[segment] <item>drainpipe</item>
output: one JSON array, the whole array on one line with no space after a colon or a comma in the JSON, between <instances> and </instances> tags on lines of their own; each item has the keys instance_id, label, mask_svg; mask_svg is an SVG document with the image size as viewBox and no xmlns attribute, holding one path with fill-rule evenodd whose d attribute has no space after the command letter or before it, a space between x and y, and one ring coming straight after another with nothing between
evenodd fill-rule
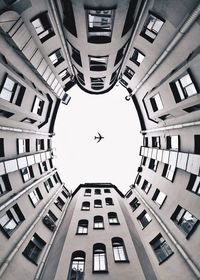
<instances>
[{"instance_id":1,"label":"drainpipe","mask_svg":"<svg viewBox=\"0 0 200 280\"><path fill-rule=\"evenodd\" d=\"M178 32L167 47L162 54L157 60L138 84L132 92L132 93L125 97L126 100L130 100L131 98L146 81L159 66L167 57L171 52L173 48L175 48L180 40L182 39L185 34L195 21L197 19L200 14L200 3L185 21L182 26Z\"/></svg>"},{"instance_id":2,"label":"drainpipe","mask_svg":"<svg viewBox=\"0 0 200 280\"><path fill-rule=\"evenodd\" d=\"M56 25L58 32L59 36L61 40L62 45L67 62L72 74L73 74L72 79L73 81L73 78L75 75L72 65L70 55L68 50L62 27L62 23L59 15L60 15L57 5L56 1L54 0L49 0L49 3L52 14L53 14Z\"/></svg>"},{"instance_id":3,"label":"drainpipe","mask_svg":"<svg viewBox=\"0 0 200 280\"><path fill-rule=\"evenodd\" d=\"M197 278L198 279L200 279L200 272L196 265L195 264L189 256L182 247L177 241L174 237L170 232L166 226L157 214L149 205L136 189L133 190L137 193L137 194L141 200L148 209L153 215L157 221L160 226L161 226L165 233L171 241L178 251L182 257L188 265Z\"/></svg>"},{"instance_id":4,"label":"drainpipe","mask_svg":"<svg viewBox=\"0 0 200 280\"><path fill-rule=\"evenodd\" d=\"M34 130L30 130L17 128L2 126L0 126L0 130L5 131L15 132L24 133L30 133L34 134L47 136L51 137L55 135L55 133L51 133L39 132Z\"/></svg>"},{"instance_id":5,"label":"drainpipe","mask_svg":"<svg viewBox=\"0 0 200 280\"><path fill-rule=\"evenodd\" d=\"M171 126L160 127L152 129L147 130L143 130L139 132L142 134L144 134L153 132L162 131L169 130L178 129L182 129L186 127L197 126L199 126L200 125L200 121L194 121L196 122L191 122L180 124L173 125Z\"/></svg>"}]
</instances>

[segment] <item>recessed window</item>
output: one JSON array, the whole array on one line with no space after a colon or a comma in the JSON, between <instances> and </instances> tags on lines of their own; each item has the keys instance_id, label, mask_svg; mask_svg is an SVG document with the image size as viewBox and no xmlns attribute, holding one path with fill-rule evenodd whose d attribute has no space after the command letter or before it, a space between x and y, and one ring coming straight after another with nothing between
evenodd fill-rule
<instances>
[{"instance_id":1,"label":"recessed window","mask_svg":"<svg viewBox=\"0 0 200 280\"><path fill-rule=\"evenodd\" d=\"M76 24L74 16L74 12L71 1L64 1L62 2L63 10L63 17L64 15L63 23L66 29L72 34L77 37ZM70 278L69 280L71 280Z\"/></svg>"},{"instance_id":2,"label":"recessed window","mask_svg":"<svg viewBox=\"0 0 200 280\"><path fill-rule=\"evenodd\" d=\"M52 63L55 67L59 65L60 63L64 61L64 60L61 49L57 49L57 50L50 54L49 57Z\"/></svg>"},{"instance_id":3,"label":"recessed window","mask_svg":"<svg viewBox=\"0 0 200 280\"><path fill-rule=\"evenodd\" d=\"M145 57L145 55L137 49L135 47L133 53L133 54L131 58L129 59L136 64L137 66L141 66L140 65L144 59Z\"/></svg>"},{"instance_id":4,"label":"recessed window","mask_svg":"<svg viewBox=\"0 0 200 280\"><path fill-rule=\"evenodd\" d=\"M110 84L111 84L115 81L116 81L117 76L119 72L119 67L117 70L113 72L111 77Z\"/></svg>"},{"instance_id":5,"label":"recessed window","mask_svg":"<svg viewBox=\"0 0 200 280\"><path fill-rule=\"evenodd\" d=\"M95 189L94 193L97 195L101 195L101 189Z\"/></svg>"},{"instance_id":6,"label":"recessed window","mask_svg":"<svg viewBox=\"0 0 200 280\"><path fill-rule=\"evenodd\" d=\"M161 234L159 233L150 243L151 246L158 260L159 264L160 264L167 260L173 253L172 249L170 247L165 240Z\"/></svg>"},{"instance_id":7,"label":"recessed window","mask_svg":"<svg viewBox=\"0 0 200 280\"><path fill-rule=\"evenodd\" d=\"M145 166L147 159L147 157L143 156L141 160L141 165Z\"/></svg>"},{"instance_id":8,"label":"recessed window","mask_svg":"<svg viewBox=\"0 0 200 280\"><path fill-rule=\"evenodd\" d=\"M85 200L82 204L81 210L88 211L90 210L90 202L86 201Z\"/></svg>"},{"instance_id":9,"label":"recessed window","mask_svg":"<svg viewBox=\"0 0 200 280\"><path fill-rule=\"evenodd\" d=\"M0 216L0 230L4 233L7 238L11 238L10 237L12 234L19 226L25 219L18 205L16 204L8 210L1 218Z\"/></svg>"},{"instance_id":10,"label":"recessed window","mask_svg":"<svg viewBox=\"0 0 200 280\"><path fill-rule=\"evenodd\" d=\"M70 73L68 72L67 68L65 69L58 74L59 76L62 80L63 81L69 77L70 77Z\"/></svg>"},{"instance_id":11,"label":"recessed window","mask_svg":"<svg viewBox=\"0 0 200 280\"><path fill-rule=\"evenodd\" d=\"M128 198L133 194L132 190L129 190L127 194L126 193L126 198Z\"/></svg>"},{"instance_id":12,"label":"recessed window","mask_svg":"<svg viewBox=\"0 0 200 280\"><path fill-rule=\"evenodd\" d=\"M53 232L55 231L57 226L56 226L55 222L49 214L49 213L43 217L42 221L45 226Z\"/></svg>"},{"instance_id":13,"label":"recessed window","mask_svg":"<svg viewBox=\"0 0 200 280\"><path fill-rule=\"evenodd\" d=\"M142 175L137 174L137 176L135 182L136 185L139 185L142 177L140 176Z\"/></svg>"},{"instance_id":14,"label":"recessed window","mask_svg":"<svg viewBox=\"0 0 200 280\"><path fill-rule=\"evenodd\" d=\"M46 161L42 161L44 162L39 163L39 166L40 174L42 174L48 171L47 165Z\"/></svg>"},{"instance_id":15,"label":"recessed window","mask_svg":"<svg viewBox=\"0 0 200 280\"><path fill-rule=\"evenodd\" d=\"M81 220L78 222L77 231L76 233L82 235L88 234L88 220Z\"/></svg>"},{"instance_id":16,"label":"recessed window","mask_svg":"<svg viewBox=\"0 0 200 280\"><path fill-rule=\"evenodd\" d=\"M30 200L34 207L36 207L40 202L43 198L39 189L40 188L37 188L34 190L28 195Z\"/></svg>"},{"instance_id":17,"label":"recessed window","mask_svg":"<svg viewBox=\"0 0 200 280\"><path fill-rule=\"evenodd\" d=\"M121 85L125 87L125 89L128 85L128 84L124 79L120 79L120 81L119 81Z\"/></svg>"},{"instance_id":18,"label":"recessed window","mask_svg":"<svg viewBox=\"0 0 200 280\"><path fill-rule=\"evenodd\" d=\"M154 136L156 137L152 137L152 147L160 148L161 144L160 146L160 137L158 136Z\"/></svg>"},{"instance_id":19,"label":"recessed window","mask_svg":"<svg viewBox=\"0 0 200 280\"><path fill-rule=\"evenodd\" d=\"M78 279L83 280L84 278L85 260L85 252L81 251L74 251L71 258L71 262L68 277L67 279L70 280L74 280Z\"/></svg>"},{"instance_id":20,"label":"recessed window","mask_svg":"<svg viewBox=\"0 0 200 280\"><path fill-rule=\"evenodd\" d=\"M159 118L164 121L164 120L174 117L170 114L166 114L159 117Z\"/></svg>"},{"instance_id":21,"label":"recessed window","mask_svg":"<svg viewBox=\"0 0 200 280\"><path fill-rule=\"evenodd\" d=\"M58 208L58 209L62 211L63 208L65 204L65 202L58 196L56 200L55 199L54 203Z\"/></svg>"},{"instance_id":22,"label":"recessed window","mask_svg":"<svg viewBox=\"0 0 200 280\"><path fill-rule=\"evenodd\" d=\"M45 101L40 98L36 96L35 97L31 111L31 112L40 116L42 115L42 113Z\"/></svg>"},{"instance_id":23,"label":"recessed window","mask_svg":"<svg viewBox=\"0 0 200 280\"><path fill-rule=\"evenodd\" d=\"M28 167L23 168L20 170L22 178L24 183L30 180L34 177L32 166L28 166Z\"/></svg>"},{"instance_id":24,"label":"recessed window","mask_svg":"<svg viewBox=\"0 0 200 280\"><path fill-rule=\"evenodd\" d=\"M36 151L39 151L44 150L44 139L36 139Z\"/></svg>"},{"instance_id":25,"label":"recessed window","mask_svg":"<svg viewBox=\"0 0 200 280\"><path fill-rule=\"evenodd\" d=\"M200 110L200 104L197 104L183 109L185 112L189 113L193 112L198 111Z\"/></svg>"},{"instance_id":26,"label":"recessed window","mask_svg":"<svg viewBox=\"0 0 200 280\"><path fill-rule=\"evenodd\" d=\"M198 195L200 195L200 177L196 175L192 174L190 176L189 184L188 182L187 190L188 190Z\"/></svg>"},{"instance_id":27,"label":"recessed window","mask_svg":"<svg viewBox=\"0 0 200 280\"><path fill-rule=\"evenodd\" d=\"M147 195L151 187L151 184L146 180L145 179L141 188Z\"/></svg>"},{"instance_id":28,"label":"recessed window","mask_svg":"<svg viewBox=\"0 0 200 280\"><path fill-rule=\"evenodd\" d=\"M124 23L124 27L122 32L122 36L124 36L130 29L133 25L134 21L134 12L132 12L136 10L137 1L136 3L134 0L130 0L132 1L129 1L129 5L128 10L126 16L126 18Z\"/></svg>"},{"instance_id":29,"label":"recessed window","mask_svg":"<svg viewBox=\"0 0 200 280\"><path fill-rule=\"evenodd\" d=\"M126 52L127 42L122 48L118 50L116 57L114 66L120 62L125 55Z\"/></svg>"},{"instance_id":30,"label":"recessed window","mask_svg":"<svg viewBox=\"0 0 200 280\"><path fill-rule=\"evenodd\" d=\"M85 79L83 73L81 73L78 69L74 67L76 73L76 77L77 79L80 84L85 85Z\"/></svg>"},{"instance_id":31,"label":"recessed window","mask_svg":"<svg viewBox=\"0 0 200 280\"><path fill-rule=\"evenodd\" d=\"M135 197L129 204L133 212L140 206L140 202L139 202L138 198Z\"/></svg>"},{"instance_id":32,"label":"recessed window","mask_svg":"<svg viewBox=\"0 0 200 280\"><path fill-rule=\"evenodd\" d=\"M0 110L0 117L3 117L8 118L14 115L15 114L1 109Z\"/></svg>"},{"instance_id":33,"label":"recessed window","mask_svg":"<svg viewBox=\"0 0 200 280\"><path fill-rule=\"evenodd\" d=\"M96 229L104 229L104 225L103 218L102 216L95 216L94 219L94 223L93 228Z\"/></svg>"},{"instance_id":34,"label":"recessed window","mask_svg":"<svg viewBox=\"0 0 200 280\"><path fill-rule=\"evenodd\" d=\"M107 265L106 252L106 248L104 244L100 243L95 243L93 247L93 272L107 272Z\"/></svg>"},{"instance_id":35,"label":"recessed window","mask_svg":"<svg viewBox=\"0 0 200 280\"><path fill-rule=\"evenodd\" d=\"M55 215L51 210L49 210L47 215L55 222L59 219L55 216Z\"/></svg>"},{"instance_id":36,"label":"recessed window","mask_svg":"<svg viewBox=\"0 0 200 280\"><path fill-rule=\"evenodd\" d=\"M5 153L4 155L4 138L0 138L0 157L4 157Z\"/></svg>"},{"instance_id":37,"label":"recessed window","mask_svg":"<svg viewBox=\"0 0 200 280\"><path fill-rule=\"evenodd\" d=\"M188 238L192 233L198 224L199 221L195 216L185 209L178 205L176 209L172 215L171 218L173 221L185 235L187 239Z\"/></svg>"},{"instance_id":38,"label":"recessed window","mask_svg":"<svg viewBox=\"0 0 200 280\"><path fill-rule=\"evenodd\" d=\"M3 175L1 175L0 178L0 196L1 196L12 190L10 182L7 174Z\"/></svg>"},{"instance_id":39,"label":"recessed window","mask_svg":"<svg viewBox=\"0 0 200 280\"><path fill-rule=\"evenodd\" d=\"M150 159L149 165L149 169L153 170L155 173L157 171L158 163L158 161L154 159Z\"/></svg>"},{"instance_id":40,"label":"recessed window","mask_svg":"<svg viewBox=\"0 0 200 280\"><path fill-rule=\"evenodd\" d=\"M25 91L25 87L24 87L20 84L17 82L12 78L6 74L4 83L3 84L0 93L0 98L5 100L11 103L15 104L19 106L21 105L22 101Z\"/></svg>"},{"instance_id":41,"label":"recessed window","mask_svg":"<svg viewBox=\"0 0 200 280\"><path fill-rule=\"evenodd\" d=\"M70 198L69 197L69 194L67 190L65 192L64 190L61 192L62 194L65 198L66 199Z\"/></svg>"},{"instance_id":42,"label":"recessed window","mask_svg":"<svg viewBox=\"0 0 200 280\"><path fill-rule=\"evenodd\" d=\"M172 136L167 136L166 139L166 149L171 150L179 151L180 147L179 148L180 144L180 136L178 135L174 135Z\"/></svg>"},{"instance_id":43,"label":"recessed window","mask_svg":"<svg viewBox=\"0 0 200 280\"><path fill-rule=\"evenodd\" d=\"M113 212L109 212L108 215L108 220L110 225L119 225L119 221L118 218L117 213Z\"/></svg>"},{"instance_id":44,"label":"recessed window","mask_svg":"<svg viewBox=\"0 0 200 280\"><path fill-rule=\"evenodd\" d=\"M104 193L110 193L111 192L110 189L104 189Z\"/></svg>"},{"instance_id":45,"label":"recessed window","mask_svg":"<svg viewBox=\"0 0 200 280\"><path fill-rule=\"evenodd\" d=\"M72 54L71 55L74 60L78 65L82 66L82 63L80 54L79 50L78 50L72 46L71 47Z\"/></svg>"},{"instance_id":46,"label":"recessed window","mask_svg":"<svg viewBox=\"0 0 200 280\"><path fill-rule=\"evenodd\" d=\"M28 244L25 249L22 253L25 257L35 264L37 264L37 262L41 253L43 249L46 244L46 243L39 235L35 233L31 239L31 240Z\"/></svg>"},{"instance_id":47,"label":"recessed window","mask_svg":"<svg viewBox=\"0 0 200 280\"><path fill-rule=\"evenodd\" d=\"M171 165L165 164L164 167L163 171L162 176L171 181L173 181L175 175L176 167Z\"/></svg>"},{"instance_id":48,"label":"recessed window","mask_svg":"<svg viewBox=\"0 0 200 280\"><path fill-rule=\"evenodd\" d=\"M44 181L44 185L48 193L50 190L50 189L54 187L54 186L50 178L48 180Z\"/></svg>"},{"instance_id":49,"label":"recessed window","mask_svg":"<svg viewBox=\"0 0 200 280\"><path fill-rule=\"evenodd\" d=\"M112 205L114 205L112 198L105 198L105 202L107 206Z\"/></svg>"},{"instance_id":50,"label":"recessed window","mask_svg":"<svg viewBox=\"0 0 200 280\"><path fill-rule=\"evenodd\" d=\"M152 221L150 220L152 220L150 216L146 211L145 209L137 218L137 219L139 223L143 230L148 224Z\"/></svg>"},{"instance_id":51,"label":"recessed window","mask_svg":"<svg viewBox=\"0 0 200 280\"><path fill-rule=\"evenodd\" d=\"M159 110L162 110L163 108L163 104L159 93L157 93L157 94L150 98L150 102L153 110L155 112Z\"/></svg>"},{"instance_id":52,"label":"recessed window","mask_svg":"<svg viewBox=\"0 0 200 280\"><path fill-rule=\"evenodd\" d=\"M85 196L91 196L91 189L85 189L84 197Z\"/></svg>"},{"instance_id":53,"label":"recessed window","mask_svg":"<svg viewBox=\"0 0 200 280\"><path fill-rule=\"evenodd\" d=\"M128 79L132 79L132 77L133 77L135 73L132 69L127 66L126 67L126 68L124 72L124 74Z\"/></svg>"},{"instance_id":54,"label":"recessed window","mask_svg":"<svg viewBox=\"0 0 200 280\"><path fill-rule=\"evenodd\" d=\"M170 87L174 96L176 103L180 102L194 95L198 94L198 91L196 87L193 79L189 69L188 68L188 72L184 73L180 78L170 83Z\"/></svg>"},{"instance_id":55,"label":"recessed window","mask_svg":"<svg viewBox=\"0 0 200 280\"><path fill-rule=\"evenodd\" d=\"M54 174L53 175L54 182L57 183L55 184L59 183L60 179L59 180L59 176L57 172Z\"/></svg>"},{"instance_id":56,"label":"recessed window","mask_svg":"<svg viewBox=\"0 0 200 280\"><path fill-rule=\"evenodd\" d=\"M103 43L107 43L111 42L112 30L113 21L114 15L114 11L112 10L107 9L103 10L103 9L94 10L90 9L91 10L87 10L88 26L88 42L91 43L98 43L102 44Z\"/></svg>"},{"instance_id":57,"label":"recessed window","mask_svg":"<svg viewBox=\"0 0 200 280\"><path fill-rule=\"evenodd\" d=\"M51 24L49 17L47 12L44 12L31 21L34 27L36 32L42 43L49 39L50 38L55 35L54 31Z\"/></svg>"},{"instance_id":58,"label":"recessed window","mask_svg":"<svg viewBox=\"0 0 200 280\"><path fill-rule=\"evenodd\" d=\"M194 135L194 154L200 154L200 144L199 146L200 140L200 134L196 134L198 135Z\"/></svg>"},{"instance_id":59,"label":"recessed window","mask_svg":"<svg viewBox=\"0 0 200 280\"><path fill-rule=\"evenodd\" d=\"M128 258L125 247L123 239L118 237L114 237L113 239L112 237L112 244L114 259L115 262L128 262Z\"/></svg>"},{"instance_id":60,"label":"recessed window","mask_svg":"<svg viewBox=\"0 0 200 280\"><path fill-rule=\"evenodd\" d=\"M148 17L145 23L141 33L140 34L140 35L151 43L153 43L153 42L160 31L165 21L159 16L155 14L151 13L149 13Z\"/></svg>"},{"instance_id":61,"label":"recessed window","mask_svg":"<svg viewBox=\"0 0 200 280\"><path fill-rule=\"evenodd\" d=\"M90 70L93 71L105 71L107 68L108 56L89 56Z\"/></svg>"},{"instance_id":62,"label":"recessed window","mask_svg":"<svg viewBox=\"0 0 200 280\"><path fill-rule=\"evenodd\" d=\"M36 122L37 121L30 118L25 118L20 121L23 122L27 123L32 124Z\"/></svg>"},{"instance_id":63,"label":"recessed window","mask_svg":"<svg viewBox=\"0 0 200 280\"><path fill-rule=\"evenodd\" d=\"M158 189L156 189L156 190L152 198L152 199L159 208L161 208L161 207L166 199L167 195L166 197L166 194L165 194Z\"/></svg>"},{"instance_id":64,"label":"recessed window","mask_svg":"<svg viewBox=\"0 0 200 280\"><path fill-rule=\"evenodd\" d=\"M91 88L95 90L98 90L103 89L104 85L104 82L106 77L100 77L98 78L91 78Z\"/></svg>"},{"instance_id":65,"label":"recessed window","mask_svg":"<svg viewBox=\"0 0 200 280\"><path fill-rule=\"evenodd\" d=\"M20 154L30 152L30 139L17 139L17 153Z\"/></svg>"},{"instance_id":66,"label":"recessed window","mask_svg":"<svg viewBox=\"0 0 200 280\"><path fill-rule=\"evenodd\" d=\"M102 206L102 201L98 199L96 200L94 200L94 208L101 208Z\"/></svg>"}]
</instances>

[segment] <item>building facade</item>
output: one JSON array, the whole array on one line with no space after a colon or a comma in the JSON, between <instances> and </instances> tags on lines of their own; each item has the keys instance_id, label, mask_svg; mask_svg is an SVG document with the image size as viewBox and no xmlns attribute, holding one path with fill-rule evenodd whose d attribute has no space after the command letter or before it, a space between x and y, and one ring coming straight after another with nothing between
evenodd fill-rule
<instances>
[{"instance_id":1,"label":"building facade","mask_svg":"<svg viewBox=\"0 0 200 280\"><path fill-rule=\"evenodd\" d=\"M200 191L200 98L200 53L199 43L200 33L199 22L200 6L198 0L185 1L135 0L84 1L72 0L65 1L45 0L1 0L0 5L0 216L0 279L98 279L168 279L200 279L199 197ZM87 93L94 94L106 93L118 82L127 89L127 101L133 102L133 109L137 110L143 141L139 154L141 161L136 179L125 196L112 184L82 184L71 194L62 181L54 164L54 152L52 141L57 112L61 102L67 105L70 100L69 90L75 83Z\"/></svg>"}]
</instances>

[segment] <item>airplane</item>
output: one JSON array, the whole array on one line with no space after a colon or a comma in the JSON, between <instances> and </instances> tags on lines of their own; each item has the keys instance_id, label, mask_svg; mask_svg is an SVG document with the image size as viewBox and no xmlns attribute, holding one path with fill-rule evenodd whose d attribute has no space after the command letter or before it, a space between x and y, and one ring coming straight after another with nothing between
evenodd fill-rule
<instances>
[{"instance_id":1,"label":"airplane","mask_svg":"<svg viewBox=\"0 0 200 280\"><path fill-rule=\"evenodd\" d=\"M105 138L98 132L98 135L100 136L96 136L95 135L94 140L98 139L97 143L101 141L101 140Z\"/></svg>"}]
</instances>

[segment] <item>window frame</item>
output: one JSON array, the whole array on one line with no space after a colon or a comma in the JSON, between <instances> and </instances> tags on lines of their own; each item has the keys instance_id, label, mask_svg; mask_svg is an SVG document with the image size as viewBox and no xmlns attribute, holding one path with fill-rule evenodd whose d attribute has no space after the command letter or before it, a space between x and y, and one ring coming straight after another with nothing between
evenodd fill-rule
<instances>
[{"instance_id":1,"label":"window frame","mask_svg":"<svg viewBox=\"0 0 200 280\"><path fill-rule=\"evenodd\" d=\"M171 257L174 253L171 248L161 234L159 233L154 239L149 242L159 263L159 265L161 264ZM166 253L166 257L162 259L161 258L158 250L159 250L163 253Z\"/></svg>"},{"instance_id":2,"label":"window frame","mask_svg":"<svg viewBox=\"0 0 200 280\"><path fill-rule=\"evenodd\" d=\"M93 229L97 230L101 230L104 229L104 221L103 216L97 215L98 216L94 216L93 223Z\"/></svg>"},{"instance_id":3,"label":"window frame","mask_svg":"<svg viewBox=\"0 0 200 280\"><path fill-rule=\"evenodd\" d=\"M152 201L160 208L162 207L167 198L167 195L166 194L162 192L157 188L154 193L152 197ZM160 197L158 196L163 196L162 201L161 203L160 203L156 200Z\"/></svg>"},{"instance_id":4,"label":"window frame","mask_svg":"<svg viewBox=\"0 0 200 280\"><path fill-rule=\"evenodd\" d=\"M80 219L82 220L79 220L77 226L76 235L87 235L88 233L88 220L84 219Z\"/></svg>"},{"instance_id":5,"label":"window frame","mask_svg":"<svg viewBox=\"0 0 200 280\"><path fill-rule=\"evenodd\" d=\"M133 63L134 63L139 67L143 61L145 57L144 53L142 53L139 49L135 48L133 48L133 53L130 59ZM140 61L139 57L140 55L142 56L141 61Z\"/></svg>"},{"instance_id":6,"label":"window frame","mask_svg":"<svg viewBox=\"0 0 200 280\"><path fill-rule=\"evenodd\" d=\"M139 215L138 217L137 215L137 220L142 229L142 230L146 228L152 220L151 216L148 214L146 210L143 210Z\"/></svg>"},{"instance_id":7,"label":"window frame","mask_svg":"<svg viewBox=\"0 0 200 280\"><path fill-rule=\"evenodd\" d=\"M106 246L103 244L101 243L97 243L93 245L93 273L108 273L107 257L106 254ZM98 266L99 267L95 268L95 263L97 263L98 261ZM101 270L102 262L103 263L103 267ZM96 262L95 260L96 258Z\"/></svg>"},{"instance_id":8,"label":"window frame","mask_svg":"<svg viewBox=\"0 0 200 280\"><path fill-rule=\"evenodd\" d=\"M55 50L50 54L48 56L50 60L54 67L56 67L64 61L63 53L62 52L61 48L59 48Z\"/></svg>"},{"instance_id":9,"label":"window frame","mask_svg":"<svg viewBox=\"0 0 200 280\"><path fill-rule=\"evenodd\" d=\"M129 262L128 256L127 254L125 245L123 239L119 237L113 237L111 240L112 244L113 258L115 263L125 263Z\"/></svg>"}]
</instances>

